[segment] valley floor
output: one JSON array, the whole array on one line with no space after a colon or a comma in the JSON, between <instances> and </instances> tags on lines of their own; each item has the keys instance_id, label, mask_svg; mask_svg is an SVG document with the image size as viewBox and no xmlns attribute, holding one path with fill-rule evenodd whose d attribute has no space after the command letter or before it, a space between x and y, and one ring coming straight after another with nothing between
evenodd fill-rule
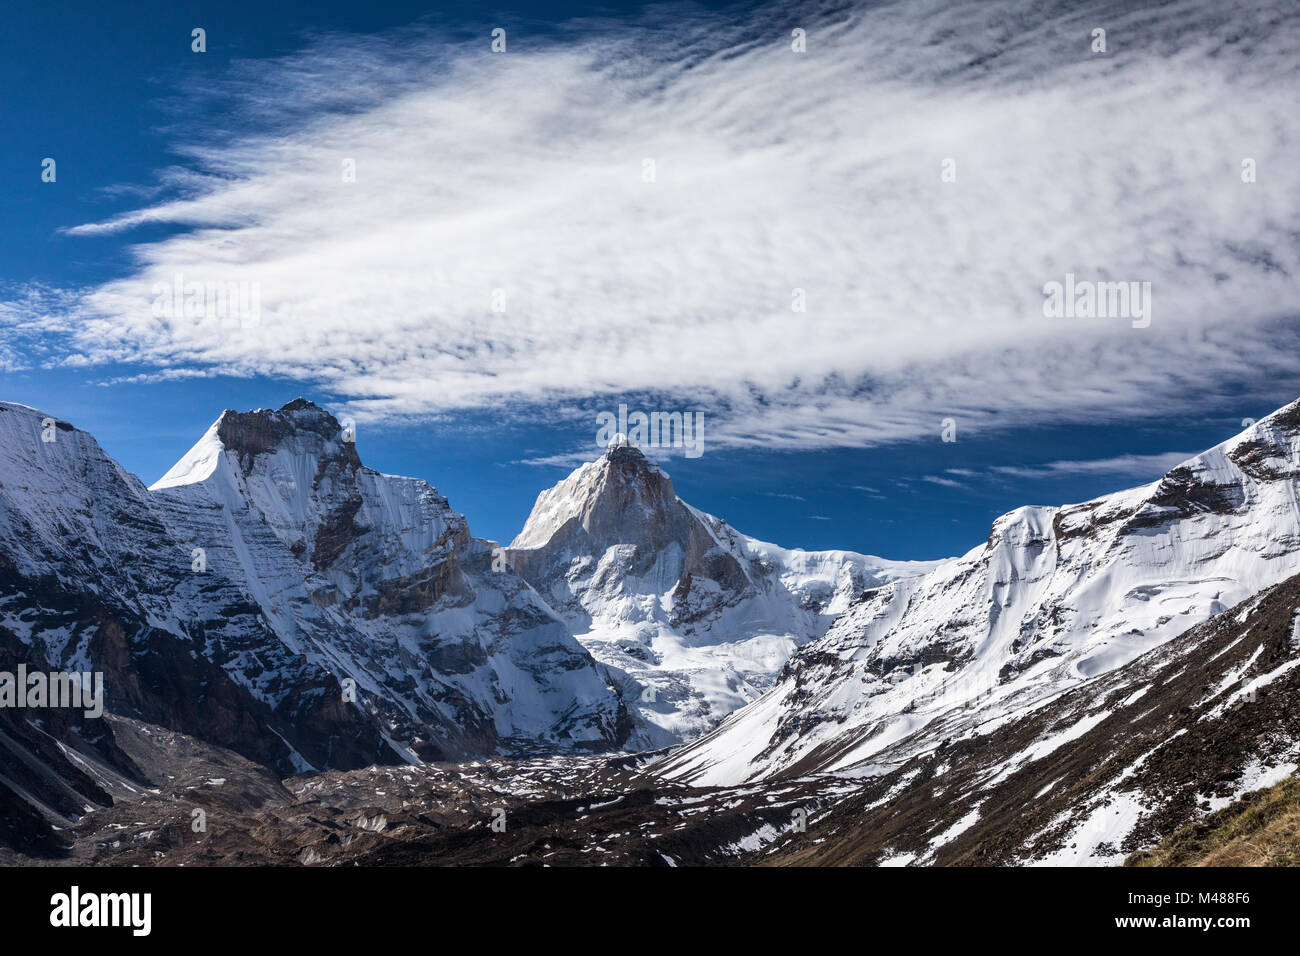
<instances>
[{"instance_id":1,"label":"valley floor","mask_svg":"<svg viewBox=\"0 0 1300 956\"><path fill-rule=\"evenodd\" d=\"M381 766L278 780L271 772L232 753L143 723L112 717L116 737L135 762L161 783L91 813L58 833L66 848L41 859L0 849L0 865L219 866L298 866L543 865L556 866L825 865L922 862L917 854L885 856L866 850L881 838L871 807L863 805L863 783L829 775L727 788L694 788L658 780L639 771L654 756L570 757L415 766ZM1300 778L1291 777L1273 787L1249 793L1236 802L1175 832L1151 850L1133 854L1128 866L1224 865L1232 866L1295 865L1300 861ZM910 811L905 802L897 815L905 821ZM952 863L978 862L967 854Z\"/></svg>"},{"instance_id":2,"label":"valley floor","mask_svg":"<svg viewBox=\"0 0 1300 956\"><path fill-rule=\"evenodd\" d=\"M159 784L89 814L59 833L68 845L63 853L47 858L22 857L0 849L0 864L148 866L219 865L692 865L737 863L790 827L797 810L814 815L852 786L830 778L762 786L698 789L659 781L636 772L649 757L570 757L415 766L378 766L352 772L329 772L279 780L269 771L230 752L149 725L110 716L119 744Z\"/></svg>"}]
</instances>

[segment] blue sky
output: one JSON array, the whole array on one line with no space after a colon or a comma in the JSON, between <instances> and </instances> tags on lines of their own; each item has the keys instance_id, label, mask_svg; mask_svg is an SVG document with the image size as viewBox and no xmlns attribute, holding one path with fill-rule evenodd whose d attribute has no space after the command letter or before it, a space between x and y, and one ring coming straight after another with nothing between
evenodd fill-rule
<instances>
[{"instance_id":1,"label":"blue sky","mask_svg":"<svg viewBox=\"0 0 1300 956\"><path fill-rule=\"evenodd\" d=\"M35 405L87 429L144 481L157 479L224 408L269 407L303 394L358 422L359 451L374 468L429 478L485 537L512 538L538 492L595 452L595 413L618 407L702 411L708 426L703 456L660 455L683 497L750 534L788 546L846 548L906 559L961 553L984 539L991 519L1018 504L1075 501L1155 478L1177 457L1212 445L1300 393L1296 322L1299 194L1294 4L1242 4L1237 22L1210 3L1181 2L1153 17L1103 4L878 4L869 9L745 5L413 4L143 4L127 16L89 3L5 9L0 45L5 102L0 176L0 398ZM1066 275L1153 283L1152 321L1046 318L1041 289ZM252 283L260 295L254 326L151 314L156 281L183 273L189 280ZM1107 52L1089 50L1094 24L1108 28ZM207 53L190 52L193 27L207 29ZM491 53L489 32L507 29L507 52ZM56 158L57 182L41 182L42 158ZM957 421L957 442L939 441L946 417ZM806 31L805 53L790 48L792 29ZM1258 167L1257 181L1242 182L1243 159ZM349 159L358 172L350 184L337 171Z\"/></svg>"}]
</instances>

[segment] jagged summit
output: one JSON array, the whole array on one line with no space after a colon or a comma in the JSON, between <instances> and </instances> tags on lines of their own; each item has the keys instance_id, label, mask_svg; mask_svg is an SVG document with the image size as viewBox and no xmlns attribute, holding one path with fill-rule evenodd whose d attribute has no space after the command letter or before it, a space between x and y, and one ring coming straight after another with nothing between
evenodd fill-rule
<instances>
[{"instance_id":1,"label":"jagged summit","mask_svg":"<svg viewBox=\"0 0 1300 956\"><path fill-rule=\"evenodd\" d=\"M653 464L638 446L625 443L620 444L617 439L608 446L602 458L610 462L619 463L623 462Z\"/></svg>"},{"instance_id":2,"label":"jagged summit","mask_svg":"<svg viewBox=\"0 0 1300 956\"><path fill-rule=\"evenodd\" d=\"M295 412L301 410L309 410L317 412L323 412L324 410L313 402L305 397L299 396L284 404L279 410L282 412Z\"/></svg>"},{"instance_id":3,"label":"jagged summit","mask_svg":"<svg viewBox=\"0 0 1300 956\"><path fill-rule=\"evenodd\" d=\"M253 469L255 460L260 456L282 452L292 457L308 456L320 460L334 460L354 472L362 466L349 434L333 415L305 398L297 398L277 409L259 409L248 411L225 410L192 448L161 478L151 486L151 490L158 490L210 479L229 452L237 469L247 476Z\"/></svg>"},{"instance_id":4,"label":"jagged summit","mask_svg":"<svg viewBox=\"0 0 1300 956\"><path fill-rule=\"evenodd\" d=\"M331 413L307 399L299 397L285 404L278 409L259 409L248 411L226 409L217 420L223 439L230 443L260 437L282 440L296 433L309 433L329 439L339 439L345 429Z\"/></svg>"},{"instance_id":5,"label":"jagged summit","mask_svg":"<svg viewBox=\"0 0 1300 956\"><path fill-rule=\"evenodd\" d=\"M247 468L248 459L289 445L296 454L304 452L323 457L342 457L353 470L361 466L354 443L343 427L331 413L300 397L274 411L261 410L242 413L227 411L219 418L217 436L228 450L236 452Z\"/></svg>"},{"instance_id":6,"label":"jagged summit","mask_svg":"<svg viewBox=\"0 0 1300 956\"><path fill-rule=\"evenodd\" d=\"M526 524L509 548L510 565L542 594L596 658L622 670L636 682L624 696L652 703L641 714L662 736L650 740L656 746L697 735L766 687L794 648L823 633L833 616L866 587L931 568L931 563L896 563L847 552L791 551L744 536L718 518L690 506L677 496L672 480L636 446L612 443L598 460L583 465L538 498Z\"/></svg>"},{"instance_id":7,"label":"jagged summit","mask_svg":"<svg viewBox=\"0 0 1300 956\"><path fill-rule=\"evenodd\" d=\"M698 521L676 494L671 478L633 445L611 445L601 457L574 470L568 477L540 495L522 531L511 544L512 549L526 550L545 546L560 537L581 539L586 547L603 549L618 544L634 544L657 551L673 540L685 549Z\"/></svg>"},{"instance_id":8,"label":"jagged summit","mask_svg":"<svg viewBox=\"0 0 1300 956\"><path fill-rule=\"evenodd\" d=\"M614 461L644 462L651 465L655 464L646 454L640 445L631 441L625 433L618 433L610 441L600 459Z\"/></svg>"}]
</instances>

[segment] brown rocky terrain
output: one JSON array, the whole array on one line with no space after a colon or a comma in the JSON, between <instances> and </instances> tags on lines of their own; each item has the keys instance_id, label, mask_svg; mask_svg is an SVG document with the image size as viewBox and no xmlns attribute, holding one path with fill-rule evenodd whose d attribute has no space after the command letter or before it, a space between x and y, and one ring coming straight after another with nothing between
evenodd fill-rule
<instances>
[{"instance_id":1,"label":"brown rocky terrain","mask_svg":"<svg viewBox=\"0 0 1300 956\"><path fill-rule=\"evenodd\" d=\"M133 790L121 789L113 805L93 810L58 833L58 845L19 853L0 849L0 864L167 866L202 865L649 865L658 866L734 862L756 845L755 834L774 834L792 825L796 809L811 814L831 800L844 783L828 779L764 788L704 791L658 782L637 772L645 757L565 757L332 771L280 780L271 771L222 748L136 721L108 717L117 742L150 782Z\"/></svg>"},{"instance_id":2,"label":"brown rocky terrain","mask_svg":"<svg viewBox=\"0 0 1300 956\"><path fill-rule=\"evenodd\" d=\"M834 807L816 826L821 843L782 839L764 855L771 863L861 865L900 859L944 865L1005 865L1052 857L1059 861L1117 864L1270 777L1287 777L1295 768L1300 743L1300 667L1288 666L1300 659L1294 624L1300 605L1300 576L1295 576L1119 669L1066 693L1049 706L976 737L945 742L937 750L892 769ZM1061 743L1035 760L1035 750L1054 738Z\"/></svg>"}]
</instances>

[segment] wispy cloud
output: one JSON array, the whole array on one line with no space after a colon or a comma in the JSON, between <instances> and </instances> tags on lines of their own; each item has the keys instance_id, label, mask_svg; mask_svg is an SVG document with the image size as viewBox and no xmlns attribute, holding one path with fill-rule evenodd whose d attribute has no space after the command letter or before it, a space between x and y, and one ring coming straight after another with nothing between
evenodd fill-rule
<instances>
[{"instance_id":1,"label":"wispy cloud","mask_svg":"<svg viewBox=\"0 0 1300 956\"><path fill-rule=\"evenodd\" d=\"M202 371L291 377L345 399L359 421L487 407L592 407L624 392L661 395L664 408L708 408L710 447L816 448L939 434L941 418L956 417L960 435L988 426L1163 413L1195 392L1290 379L1300 373L1296 331L1284 323L1299 311L1300 185L1295 4L1185 0L1142 8L1106 3L1053 8L1030 0L956 3L922 0L823 16L771 5L734 24L724 15L668 6L639 23L583 22L544 39L516 30L507 54L491 55L486 36L453 45L419 30L384 39L325 37L293 57L239 64L206 94L229 100L228 127L191 126L181 166L163 172L167 198L115 218L71 227L72 237L167 222L186 229L133 246L129 275L82 293L41 329L0 309L7 340L0 362L133 363L157 379ZM1153 324L1141 330L1121 320L1044 319L1041 286L1066 274L1153 282ZM262 322L244 329L210 316L153 316L154 285L196 281L257 283ZM1107 28L1108 54L1089 52L1092 27ZM791 52L791 28L807 29L807 53ZM1241 182L1242 158L1256 160L1258 183ZM944 160L956 160L957 182L940 181ZM343 182L343 161L356 161L356 182ZM796 288L806 297L806 312L791 311Z\"/></svg>"},{"instance_id":2,"label":"wispy cloud","mask_svg":"<svg viewBox=\"0 0 1300 956\"><path fill-rule=\"evenodd\" d=\"M1001 474L1027 478L1056 477L1068 477L1100 474L1152 479L1163 475L1174 467L1194 456L1197 452L1180 452L1173 451L1157 454L1132 454L1096 459L1072 460L1060 460L1040 465L1022 466L994 466L991 471Z\"/></svg>"}]
</instances>

